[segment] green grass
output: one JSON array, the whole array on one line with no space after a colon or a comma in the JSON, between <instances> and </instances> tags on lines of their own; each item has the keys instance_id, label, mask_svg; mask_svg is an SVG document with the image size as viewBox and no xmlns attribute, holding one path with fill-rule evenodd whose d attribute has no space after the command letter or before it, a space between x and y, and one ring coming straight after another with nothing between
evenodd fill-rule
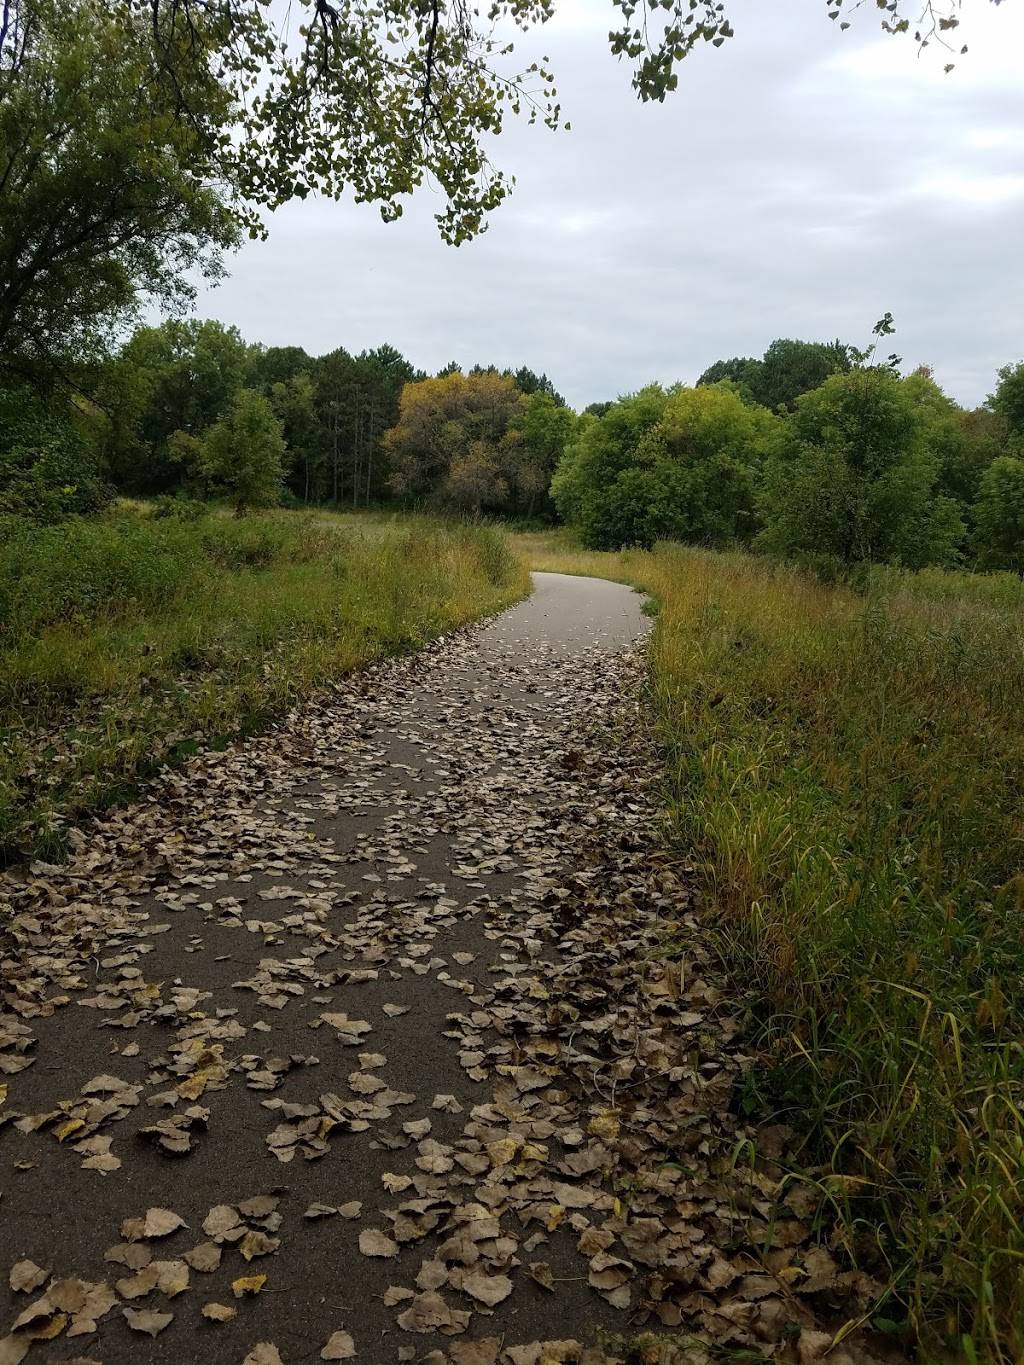
<instances>
[{"instance_id":1,"label":"green grass","mask_svg":"<svg viewBox=\"0 0 1024 1365\"><path fill-rule=\"evenodd\" d=\"M652 701L667 755L669 816L674 839L696 859L706 895L714 905L723 957L750 987L764 1059L742 1100L753 1114L779 1114L805 1136L804 1159L850 1260L879 1276L888 1288L876 1319L931 1358L1016 1362L1024 1356L1024 588L1017 577L879 570L866 574L860 591L824 585L762 558L673 547L614 555L578 554L564 536L517 538L536 567L602 574L646 587L660 602L652 648Z\"/></svg>"},{"instance_id":2,"label":"green grass","mask_svg":"<svg viewBox=\"0 0 1024 1365\"><path fill-rule=\"evenodd\" d=\"M213 510L194 519L154 518L145 507L123 507L107 515L42 528L8 520L0 533L0 857L59 853L67 821L119 799L166 761L260 727L319 685L377 657L409 650L469 619L498 609L527 592L526 574L499 533L490 528L458 526L414 518L352 518L282 512L234 520Z\"/></svg>"}]
</instances>

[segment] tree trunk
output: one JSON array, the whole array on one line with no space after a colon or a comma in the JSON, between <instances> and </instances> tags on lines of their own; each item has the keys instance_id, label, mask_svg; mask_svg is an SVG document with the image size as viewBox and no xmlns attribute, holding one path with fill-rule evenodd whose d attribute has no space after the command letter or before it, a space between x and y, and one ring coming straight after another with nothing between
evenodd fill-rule
<instances>
[{"instance_id":1,"label":"tree trunk","mask_svg":"<svg viewBox=\"0 0 1024 1365\"><path fill-rule=\"evenodd\" d=\"M332 502L336 507L338 500L338 477L339 455L339 435L337 414L335 413L333 419L333 448L332 469L333 483Z\"/></svg>"}]
</instances>

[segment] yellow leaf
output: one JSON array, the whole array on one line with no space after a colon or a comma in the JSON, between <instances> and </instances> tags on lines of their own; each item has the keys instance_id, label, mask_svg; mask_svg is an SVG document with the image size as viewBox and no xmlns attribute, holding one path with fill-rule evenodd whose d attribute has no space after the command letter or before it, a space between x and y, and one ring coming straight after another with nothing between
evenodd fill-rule
<instances>
[{"instance_id":1,"label":"yellow leaf","mask_svg":"<svg viewBox=\"0 0 1024 1365\"><path fill-rule=\"evenodd\" d=\"M565 1207L556 1204L551 1206L548 1213L547 1226L547 1231L554 1231L560 1224L565 1216L567 1211Z\"/></svg>"},{"instance_id":2,"label":"yellow leaf","mask_svg":"<svg viewBox=\"0 0 1024 1365\"><path fill-rule=\"evenodd\" d=\"M519 1139L509 1137L494 1141L486 1147L493 1167L500 1167L508 1164L514 1159L521 1144Z\"/></svg>"},{"instance_id":3,"label":"yellow leaf","mask_svg":"<svg viewBox=\"0 0 1024 1365\"><path fill-rule=\"evenodd\" d=\"M61 1334L68 1322L68 1315L64 1313L57 1313L40 1325L33 1325L23 1330L21 1334L34 1340L52 1340Z\"/></svg>"},{"instance_id":4,"label":"yellow leaf","mask_svg":"<svg viewBox=\"0 0 1024 1365\"><path fill-rule=\"evenodd\" d=\"M619 1120L611 1113L594 1117L587 1126L590 1134L604 1141L612 1141L618 1136L620 1129Z\"/></svg>"},{"instance_id":5,"label":"yellow leaf","mask_svg":"<svg viewBox=\"0 0 1024 1365\"><path fill-rule=\"evenodd\" d=\"M263 1288L268 1277L263 1274L239 1277L232 1282L232 1290L235 1297L240 1298L245 1296L258 1294Z\"/></svg>"},{"instance_id":6,"label":"yellow leaf","mask_svg":"<svg viewBox=\"0 0 1024 1365\"><path fill-rule=\"evenodd\" d=\"M176 1088L178 1094L184 1098L191 1100L196 1100L201 1097L205 1090L207 1082L204 1075L198 1074L178 1084Z\"/></svg>"}]
</instances>

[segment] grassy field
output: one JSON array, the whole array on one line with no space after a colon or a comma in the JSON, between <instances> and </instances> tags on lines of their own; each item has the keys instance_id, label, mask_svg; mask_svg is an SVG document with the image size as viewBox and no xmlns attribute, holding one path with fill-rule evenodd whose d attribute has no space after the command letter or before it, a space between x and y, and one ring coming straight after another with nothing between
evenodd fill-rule
<instances>
[{"instance_id":1,"label":"grassy field","mask_svg":"<svg viewBox=\"0 0 1024 1365\"><path fill-rule=\"evenodd\" d=\"M280 512L235 520L212 511L193 519L154 517L147 508L124 507L110 514L42 528L8 520L0 535L0 857L59 853L65 821L120 799L163 762L259 727L317 686L378 656L406 651L461 623L504 606L527 592L526 574L497 531L419 520Z\"/></svg>"},{"instance_id":2,"label":"grassy field","mask_svg":"<svg viewBox=\"0 0 1024 1365\"><path fill-rule=\"evenodd\" d=\"M851 1261L879 1275L889 1288L874 1324L920 1346L924 1358L1010 1362L1024 1359L1024 690L1024 584L1017 577L873 570L857 591L826 586L761 558L672 547L609 556L575 551L565 536L536 534L515 541L535 567L613 577L649 589L660 606L652 647L652 699L668 757L669 813L675 839L697 859L706 895L717 906L724 959L752 989L757 1027L767 1058L741 1099L754 1112L779 1114L806 1137L805 1158L828 1224L837 1228Z\"/></svg>"}]
</instances>

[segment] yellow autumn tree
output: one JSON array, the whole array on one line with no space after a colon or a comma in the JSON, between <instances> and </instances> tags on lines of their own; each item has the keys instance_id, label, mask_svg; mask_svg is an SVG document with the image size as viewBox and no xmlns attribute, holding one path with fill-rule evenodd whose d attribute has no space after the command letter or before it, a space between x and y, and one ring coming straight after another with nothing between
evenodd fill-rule
<instances>
[{"instance_id":1,"label":"yellow autumn tree","mask_svg":"<svg viewBox=\"0 0 1024 1365\"><path fill-rule=\"evenodd\" d=\"M521 425L528 401L512 380L493 371L468 375L458 372L405 385L401 398L399 421L384 437L384 445L391 462L391 485L395 492L409 499L436 503L467 512L506 510L514 452L521 442Z\"/></svg>"}]
</instances>

